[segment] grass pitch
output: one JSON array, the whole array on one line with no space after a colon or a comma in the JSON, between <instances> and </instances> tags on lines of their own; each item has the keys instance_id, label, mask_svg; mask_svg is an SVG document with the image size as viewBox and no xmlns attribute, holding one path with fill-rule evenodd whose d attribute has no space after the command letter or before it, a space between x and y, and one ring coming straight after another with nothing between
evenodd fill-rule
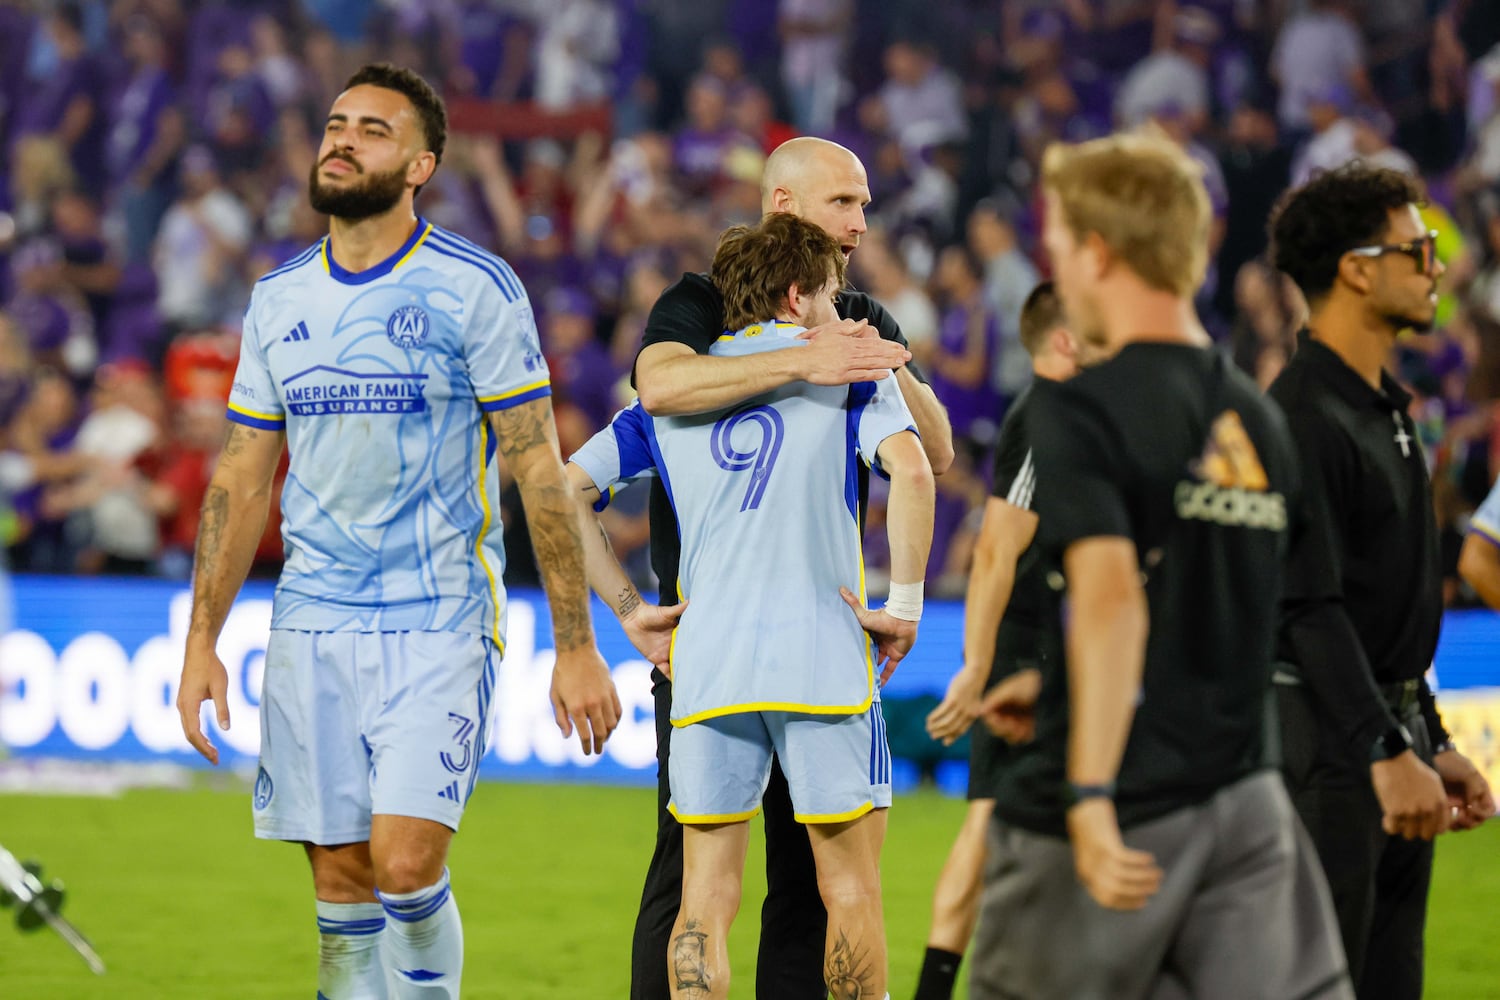
<instances>
[{"instance_id":1,"label":"grass pitch","mask_svg":"<svg viewBox=\"0 0 1500 1000\"><path fill-rule=\"evenodd\" d=\"M204 789L189 791L135 790L115 799L0 794L0 842L20 858L36 857L70 889L65 912L90 937L110 967L106 977L94 978L59 938L44 931L22 936L0 911L0 996L8 1000L285 1000L315 993L316 940L310 880L299 849L252 840L248 792ZM562 996L626 997L631 929L655 827L653 790L485 783L471 805L451 863L466 934L465 998L516 1000ZM1492 922L1500 894L1500 823L1441 840L1428 930L1428 997L1438 1000L1489 1000L1500 996L1500 951ZM965 809L961 800L925 792L899 797L891 816L884 866L892 997L907 1000L913 991L927 929L932 885ZM762 845L752 836L745 902L731 941L735 996L753 998L754 951L764 879Z\"/></svg>"}]
</instances>

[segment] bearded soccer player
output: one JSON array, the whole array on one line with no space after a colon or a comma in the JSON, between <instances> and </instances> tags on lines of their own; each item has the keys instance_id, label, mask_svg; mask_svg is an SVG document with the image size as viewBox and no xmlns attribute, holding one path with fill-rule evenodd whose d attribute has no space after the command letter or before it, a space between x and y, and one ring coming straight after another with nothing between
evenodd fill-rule
<instances>
[{"instance_id":1,"label":"bearded soccer player","mask_svg":"<svg viewBox=\"0 0 1500 1000\"><path fill-rule=\"evenodd\" d=\"M439 96L414 72L373 64L356 72L332 106L310 182L311 204L331 218L329 235L257 282L246 314L240 361L229 403L231 429L204 500L194 576L194 601L178 703L187 740L213 764L219 755L199 724L202 703L212 698L219 727L230 727L225 669L214 648L263 530L272 476L285 445L292 456L281 503L287 561L277 586L261 704L261 756L253 803L257 837L301 843L311 864L320 937L319 996L334 1000L459 997L463 959L462 927L444 862L477 777L497 662L504 653L506 611L496 450L519 484L552 612L557 658L551 691L558 725L597 753L618 721L620 704L591 630L578 515L562 469L550 406L550 383L526 293L506 262L416 216L413 199L437 169L446 141L446 114Z\"/></svg>"}]
</instances>

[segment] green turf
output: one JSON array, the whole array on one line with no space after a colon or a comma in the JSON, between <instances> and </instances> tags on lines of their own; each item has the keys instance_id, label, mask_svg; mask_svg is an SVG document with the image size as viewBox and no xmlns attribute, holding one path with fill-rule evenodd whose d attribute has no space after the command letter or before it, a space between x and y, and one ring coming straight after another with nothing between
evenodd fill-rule
<instances>
[{"instance_id":1,"label":"green turf","mask_svg":"<svg viewBox=\"0 0 1500 1000\"><path fill-rule=\"evenodd\" d=\"M246 792L135 791L117 799L0 795L0 842L21 858L36 856L71 888L65 912L88 933L111 967L107 977L98 980L49 932L22 936L0 914L0 994L6 1000L241 1000L312 997L315 983L315 937L309 880L299 850L252 840ZM480 789L454 850L453 875L466 929L465 997L516 1000L562 996L624 998L631 928L654 825L654 792L639 789L487 784ZM1428 996L1440 1000L1483 1000L1500 996L1500 951L1491 922L1500 890L1500 824L1442 841L1430 917ZM931 886L965 807L959 800L924 793L900 798L892 814L884 870L894 999L908 1000L913 989L927 927ZM731 942L736 997L753 997L754 945L764 866L757 835L753 840L745 907Z\"/></svg>"}]
</instances>

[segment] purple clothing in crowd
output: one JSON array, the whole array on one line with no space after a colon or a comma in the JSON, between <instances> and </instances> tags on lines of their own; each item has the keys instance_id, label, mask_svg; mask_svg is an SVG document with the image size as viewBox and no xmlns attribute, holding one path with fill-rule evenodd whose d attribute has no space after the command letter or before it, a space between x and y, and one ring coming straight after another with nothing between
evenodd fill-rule
<instances>
[{"instance_id":1,"label":"purple clothing in crowd","mask_svg":"<svg viewBox=\"0 0 1500 1000\"><path fill-rule=\"evenodd\" d=\"M146 153L156 139L162 115L176 104L176 93L167 73L159 67L144 66L134 71L114 105L107 152L110 180L117 184L126 182L141 165Z\"/></svg>"},{"instance_id":2,"label":"purple clothing in crowd","mask_svg":"<svg viewBox=\"0 0 1500 1000\"><path fill-rule=\"evenodd\" d=\"M994 370L994 359L999 346L999 329L995 318L986 309L984 319L985 377L980 385L971 388L959 384L943 376L935 367L929 374L932 390L946 405L954 437L974 438L976 431L984 430L991 435L998 427L1001 417L1001 397L991 384L988 373ZM963 356L966 348L971 309L957 304L943 313L939 329L938 349L940 354L952 357ZM988 428L976 427L982 422L987 422Z\"/></svg>"}]
</instances>

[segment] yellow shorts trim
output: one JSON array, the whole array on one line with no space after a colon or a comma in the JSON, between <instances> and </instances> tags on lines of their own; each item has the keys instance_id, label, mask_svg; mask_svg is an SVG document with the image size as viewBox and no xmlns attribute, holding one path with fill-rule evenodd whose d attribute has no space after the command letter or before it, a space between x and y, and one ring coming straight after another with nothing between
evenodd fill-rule
<instances>
[{"instance_id":1,"label":"yellow shorts trim","mask_svg":"<svg viewBox=\"0 0 1500 1000\"><path fill-rule=\"evenodd\" d=\"M832 814L804 814L794 813L794 818L797 822L807 824L831 824L851 821L872 812L876 808L872 801L846 813Z\"/></svg>"},{"instance_id":2,"label":"yellow shorts trim","mask_svg":"<svg viewBox=\"0 0 1500 1000\"><path fill-rule=\"evenodd\" d=\"M674 803L668 803L668 810L682 825L707 825L722 824L748 821L760 812L759 805L746 812L730 814L686 815L679 813Z\"/></svg>"}]
</instances>

